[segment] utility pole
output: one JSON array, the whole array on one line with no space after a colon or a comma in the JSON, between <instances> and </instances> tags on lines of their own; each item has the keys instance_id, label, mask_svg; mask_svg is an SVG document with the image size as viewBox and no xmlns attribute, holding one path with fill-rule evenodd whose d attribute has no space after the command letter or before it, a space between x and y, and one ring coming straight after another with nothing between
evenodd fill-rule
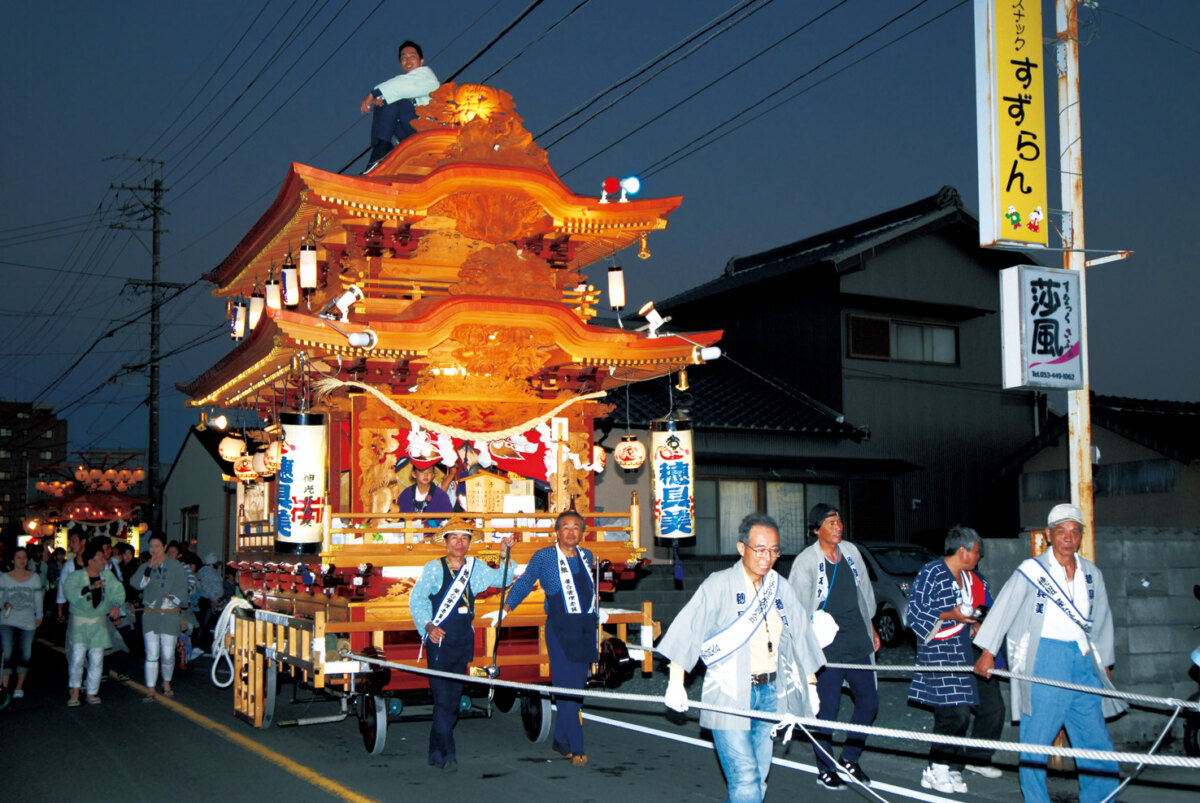
<instances>
[{"instance_id":1,"label":"utility pole","mask_svg":"<svg viewBox=\"0 0 1200 803\"><path fill-rule=\"evenodd\" d=\"M146 471L151 503L150 526L153 532L163 534L162 526L159 439L160 392L160 310L162 303L162 291L164 287L181 288L185 285L160 282L161 236L163 232L161 217L165 212L162 203L164 189L161 175L163 164L162 160L121 156L111 158L150 163L151 185L110 185L110 189L132 191L138 200L136 206L128 204L118 211L131 215L136 212L140 223L150 218L152 237L151 255L152 265L150 282L132 281L126 284L134 287L149 286L151 294L150 314L149 389L148 399L149 415ZM147 228L121 223L113 223L112 228L146 232ZM140 193L150 193L149 203L141 199Z\"/></svg>"},{"instance_id":2,"label":"utility pole","mask_svg":"<svg viewBox=\"0 0 1200 803\"><path fill-rule=\"evenodd\" d=\"M1065 269L1079 272L1079 339L1081 350L1082 388L1067 393L1068 409L1069 470L1072 502L1080 508L1084 522L1080 553L1089 560L1095 557L1089 363L1088 358L1083 208L1078 22L1079 0L1056 0L1057 74L1059 113L1061 200L1064 212L1062 230Z\"/></svg>"}]
</instances>

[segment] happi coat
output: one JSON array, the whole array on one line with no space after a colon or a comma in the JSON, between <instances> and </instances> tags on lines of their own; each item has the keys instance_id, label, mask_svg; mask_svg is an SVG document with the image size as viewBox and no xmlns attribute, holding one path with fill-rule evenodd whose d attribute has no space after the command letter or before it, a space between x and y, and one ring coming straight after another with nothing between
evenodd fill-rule
<instances>
[{"instance_id":1,"label":"happi coat","mask_svg":"<svg viewBox=\"0 0 1200 803\"><path fill-rule=\"evenodd\" d=\"M686 670L691 670L698 661L704 641L731 625L753 600L746 592L747 582L743 563L739 561L730 568L713 573L702 584L673 622L658 646L659 652ZM778 576L775 606L783 625L777 652L777 711L798 716L815 716L808 691L808 678L825 664L824 655L810 625L809 614L785 580ZM707 704L747 710L751 708L750 645L748 641L736 651L714 665L707 666L701 700ZM714 730L749 730L751 720L745 717L703 710L700 717L700 726Z\"/></svg>"},{"instance_id":2,"label":"happi coat","mask_svg":"<svg viewBox=\"0 0 1200 803\"><path fill-rule=\"evenodd\" d=\"M1032 675L1042 631L1046 606L1054 603L1030 581L1020 569L1035 560L1046 570L1054 559L1051 549L1023 563L1005 584L974 639L974 644L994 655L998 653L1006 636L1008 665L1013 673ZM1084 572L1090 611L1083 612L1093 621L1087 639L1098 676L1105 688L1114 689L1105 668L1115 662L1113 621L1103 576L1097 565L1077 555L1076 571ZM1019 720L1022 714L1031 714L1030 682L1013 679L1010 686L1012 720ZM1128 704L1115 698L1103 697L1102 702L1104 717L1110 718L1127 710Z\"/></svg>"}]
</instances>

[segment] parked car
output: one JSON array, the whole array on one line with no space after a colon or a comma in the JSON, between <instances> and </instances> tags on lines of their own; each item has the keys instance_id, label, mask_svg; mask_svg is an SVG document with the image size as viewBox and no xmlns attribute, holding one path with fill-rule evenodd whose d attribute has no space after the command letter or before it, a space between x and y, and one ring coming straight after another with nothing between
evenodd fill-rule
<instances>
[{"instance_id":1,"label":"parked car","mask_svg":"<svg viewBox=\"0 0 1200 803\"><path fill-rule=\"evenodd\" d=\"M877 609L873 623L883 645L890 647L900 645L908 628L907 615L907 598L916 575L924 565L938 556L926 548L915 544L887 542L855 542L864 556L876 598Z\"/></svg>"}]
</instances>

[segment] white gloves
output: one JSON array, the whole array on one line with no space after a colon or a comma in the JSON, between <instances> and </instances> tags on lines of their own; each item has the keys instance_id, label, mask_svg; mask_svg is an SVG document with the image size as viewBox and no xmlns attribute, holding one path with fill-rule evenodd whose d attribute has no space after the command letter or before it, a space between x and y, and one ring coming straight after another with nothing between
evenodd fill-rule
<instances>
[{"instance_id":1,"label":"white gloves","mask_svg":"<svg viewBox=\"0 0 1200 803\"><path fill-rule=\"evenodd\" d=\"M820 702L816 682L807 684L807 688L810 702L814 718L816 715L817 717L820 707Z\"/></svg>"},{"instance_id":2,"label":"white gloves","mask_svg":"<svg viewBox=\"0 0 1200 803\"><path fill-rule=\"evenodd\" d=\"M665 705L669 708L680 713L688 711L689 706L689 702L685 688L681 682L672 682L668 684L665 695Z\"/></svg>"}]
</instances>

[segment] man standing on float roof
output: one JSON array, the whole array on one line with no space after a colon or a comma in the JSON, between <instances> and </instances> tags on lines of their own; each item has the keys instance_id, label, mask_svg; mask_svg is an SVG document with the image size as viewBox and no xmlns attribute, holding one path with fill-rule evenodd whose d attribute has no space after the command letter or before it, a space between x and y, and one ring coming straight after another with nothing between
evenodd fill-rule
<instances>
[{"instance_id":1,"label":"man standing on float roof","mask_svg":"<svg viewBox=\"0 0 1200 803\"><path fill-rule=\"evenodd\" d=\"M399 48L399 57L402 73L377 85L362 101L360 109L363 115L374 106L371 136L371 150L368 161L367 173L398 143L416 132L411 123L416 117L415 107L430 103L429 95L439 87L439 81L431 68L424 66L423 54L420 46L413 41L404 41Z\"/></svg>"},{"instance_id":2,"label":"man standing on float roof","mask_svg":"<svg viewBox=\"0 0 1200 803\"><path fill-rule=\"evenodd\" d=\"M707 665L701 700L710 705L808 717L816 712L809 678L826 662L811 627L808 612L773 567L780 554L778 525L772 517L754 512L741 521L737 548L741 559L731 567L709 575L679 614L657 648L671 663L666 705L677 711L687 711L688 699L683 683L684 673L702 659ZM773 754L771 732L775 722L703 710L699 725L711 729L715 748L728 785L727 803L759 803L763 798Z\"/></svg>"},{"instance_id":3,"label":"man standing on float roof","mask_svg":"<svg viewBox=\"0 0 1200 803\"><path fill-rule=\"evenodd\" d=\"M475 529L462 518L454 517L439 529L447 553L444 557L426 564L409 597L409 607L416 629L422 636L422 650L426 653L428 668L464 675L474 655L475 636L473 626L475 596L486 589L511 584L515 577L515 564L494 569L467 554ZM458 719L459 703L464 687L463 682L430 676L429 684L434 703L428 758L430 764L451 773L457 771L456 750L452 731ZM510 535L500 540L502 561L507 561L514 539Z\"/></svg>"}]
</instances>

